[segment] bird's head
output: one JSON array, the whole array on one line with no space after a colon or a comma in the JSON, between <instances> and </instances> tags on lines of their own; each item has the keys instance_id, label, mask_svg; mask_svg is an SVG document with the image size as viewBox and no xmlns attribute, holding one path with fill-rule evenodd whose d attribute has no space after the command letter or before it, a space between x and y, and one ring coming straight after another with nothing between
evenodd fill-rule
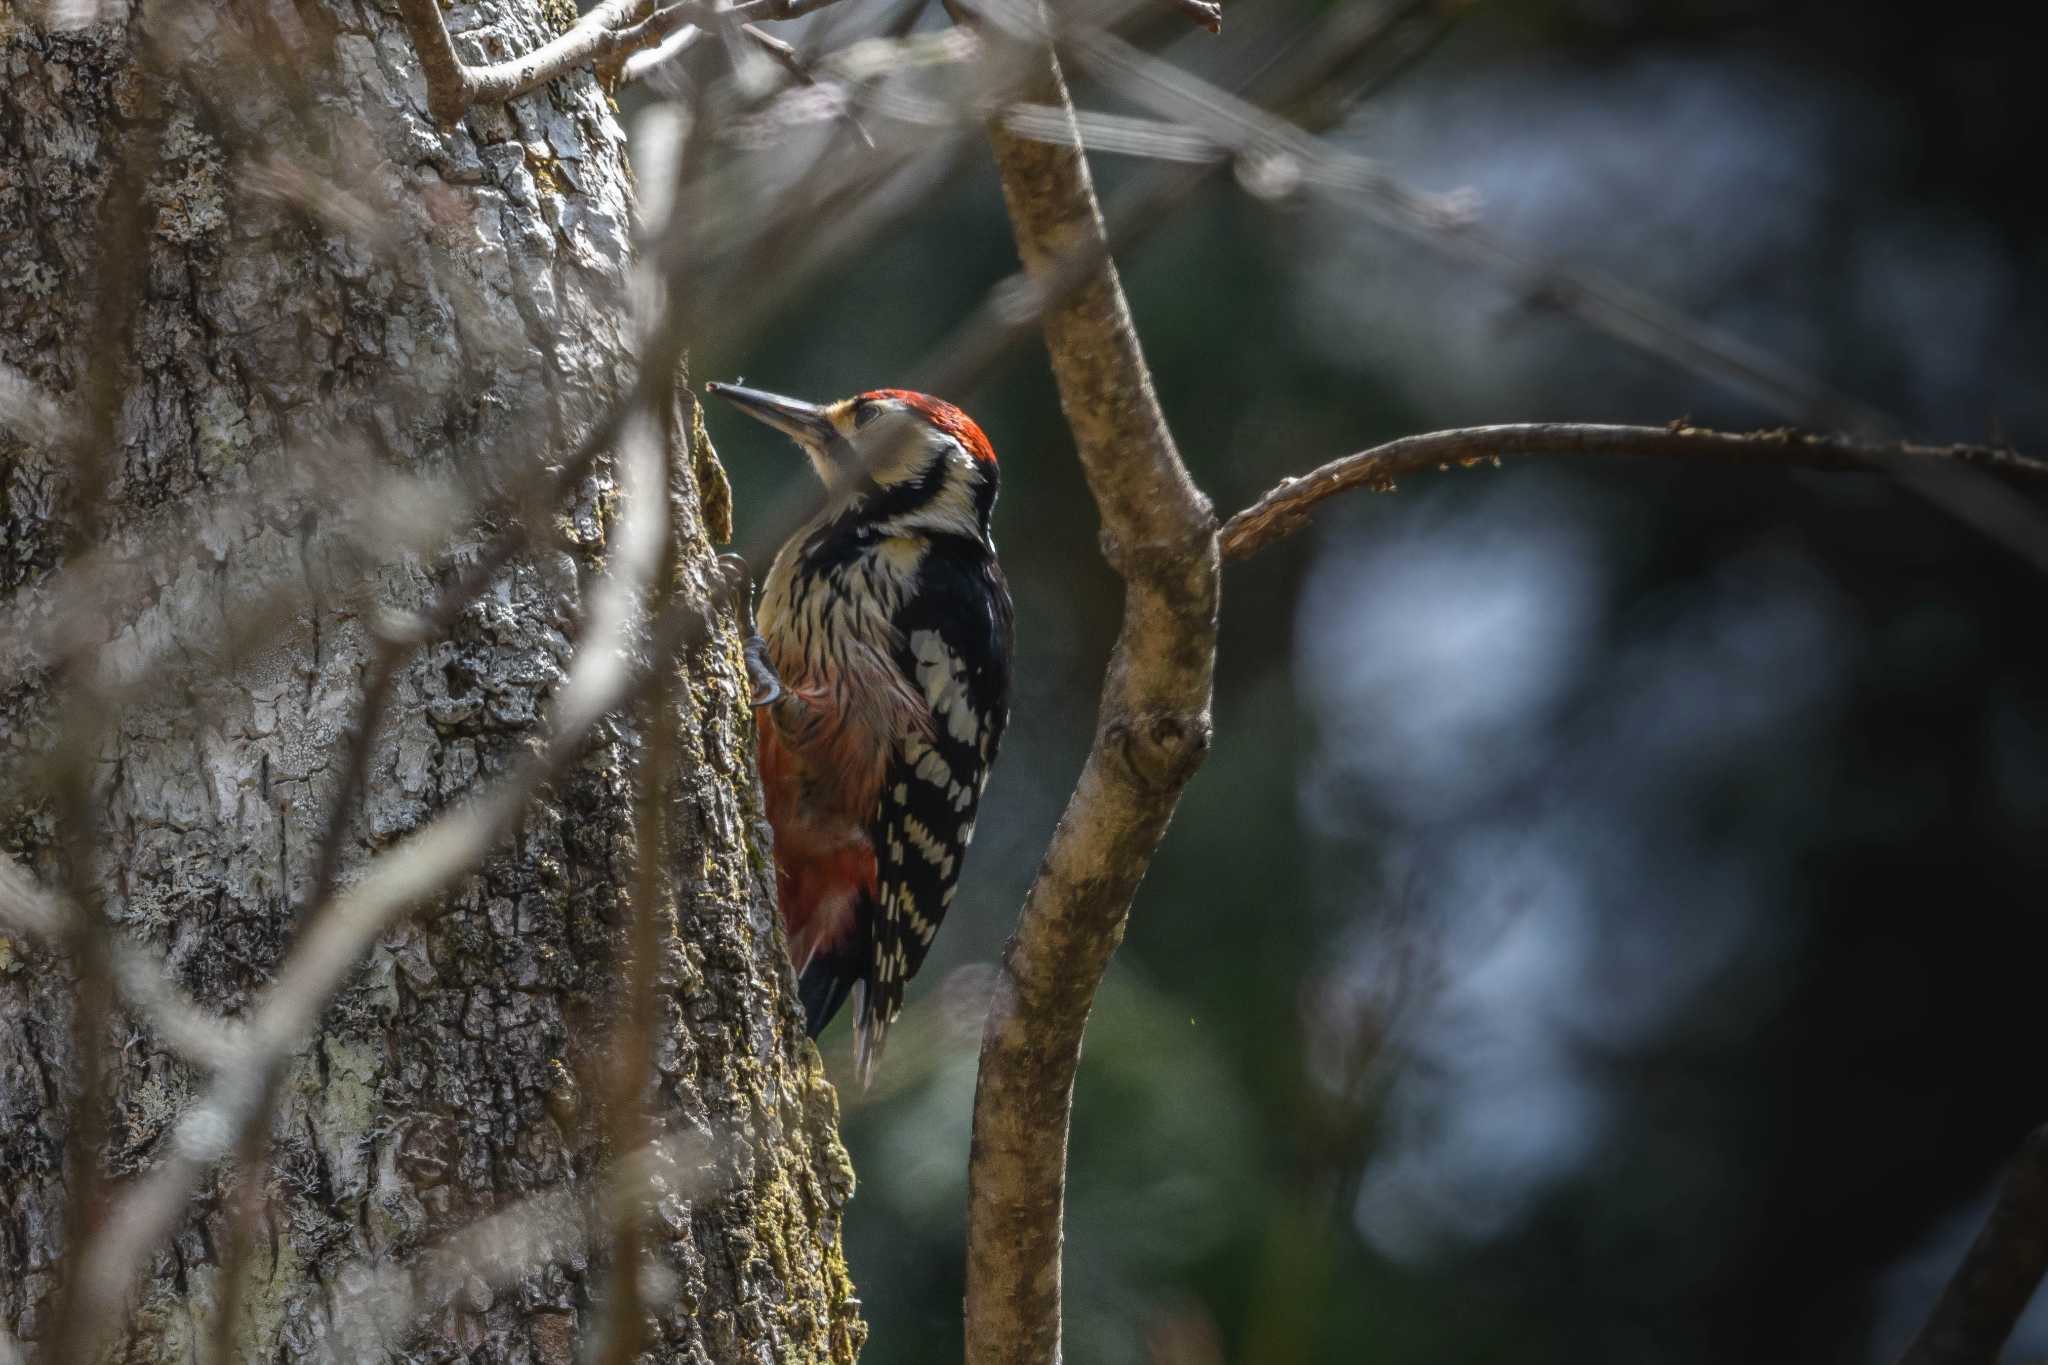
<instances>
[{"instance_id":1,"label":"bird's head","mask_svg":"<svg viewBox=\"0 0 2048 1365\"><path fill-rule=\"evenodd\" d=\"M817 404L735 385L712 382L707 389L791 438L808 456L815 472L828 487L843 490L861 519L883 534L956 534L988 541L990 516L1000 480L995 453L980 427L957 406L921 393L899 389L872 390L835 403Z\"/></svg>"}]
</instances>

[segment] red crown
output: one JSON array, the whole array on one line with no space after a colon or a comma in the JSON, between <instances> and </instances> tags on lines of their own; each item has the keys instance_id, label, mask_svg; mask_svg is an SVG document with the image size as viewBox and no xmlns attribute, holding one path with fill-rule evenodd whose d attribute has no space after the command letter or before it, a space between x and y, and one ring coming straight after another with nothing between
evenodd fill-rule
<instances>
[{"instance_id":1,"label":"red crown","mask_svg":"<svg viewBox=\"0 0 2048 1365\"><path fill-rule=\"evenodd\" d=\"M900 400L921 413L933 424L957 440L976 460L996 464L996 456L991 444L979 426L960 408L950 403L919 392L894 388L873 390L858 396L862 399L891 399Z\"/></svg>"}]
</instances>

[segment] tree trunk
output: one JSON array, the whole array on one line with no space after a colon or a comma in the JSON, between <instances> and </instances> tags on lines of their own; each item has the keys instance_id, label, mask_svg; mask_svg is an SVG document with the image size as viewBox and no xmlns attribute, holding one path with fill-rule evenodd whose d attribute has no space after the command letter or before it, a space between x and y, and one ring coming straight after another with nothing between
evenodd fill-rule
<instances>
[{"instance_id":1,"label":"tree trunk","mask_svg":"<svg viewBox=\"0 0 2048 1365\"><path fill-rule=\"evenodd\" d=\"M628 171L608 99L583 75L438 132L427 119L418 64L392 13L367 0L160 4L76 32L49 32L0 0L0 358L81 420L113 396L112 439L78 459L56 434L0 430L0 845L54 889L66 886L63 809L45 779L64 732L89 741L92 887L109 927L160 955L194 1003L234 1016L260 991L306 913L382 613L427 605L496 522L455 517L453 488L486 509L539 466L560 460L630 377ZM474 877L381 940L279 1085L263 1210L233 1321L234 1359L570 1361L604 1294L603 1239L494 1286L478 1275L394 1318L367 1289L460 1227L542 1190L593 1191L604 1171L605 1059L619 1008L637 725L611 722ZM840 1209L852 1188L832 1091L799 1024L768 876L743 675L728 620L679 674L664 960L651 1109L657 1131L704 1137L703 1167L673 1179L650 1224L653 1359L694 1361L850 1361L864 1335L839 1246ZM573 649L587 579L601 568L616 491L602 464L536 547L400 668L348 831L342 879L517 759ZM64 1268L67 1142L80 1128L76 962L0 937L0 1333L46 1340ZM120 1360L205 1360L237 1199L222 1169L145 1272ZM100 1037L108 1102L100 1164L113 1191L151 1166L204 1076L133 1015L116 1014ZM471 59L525 52L552 33L530 3L489 0L449 12ZM702 591L713 556L697 480L717 472L700 434L676 494L681 587ZM64 632L85 630L83 670L104 685L141 681L118 706L66 708ZM139 269L126 270L120 208L125 165L143 167ZM100 586L89 613L59 588L83 571Z\"/></svg>"}]
</instances>

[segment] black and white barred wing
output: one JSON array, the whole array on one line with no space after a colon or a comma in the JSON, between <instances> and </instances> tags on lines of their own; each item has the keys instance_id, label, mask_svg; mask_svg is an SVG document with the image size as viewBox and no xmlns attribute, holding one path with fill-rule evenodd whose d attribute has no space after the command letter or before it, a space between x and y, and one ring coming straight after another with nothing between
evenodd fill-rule
<instances>
[{"instance_id":1,"label":"black and white barred wing","mask_svg":"<svg viewBox=\"0 0 2048 1365\"><path fill-rule=\"evenodd\" d=\"M901 661L930 708L930 734L901 739L883 782L872 834L877 857L877 907L872 923L869 970L856 1006L857 1060L864 1081L878 1057L887 1028L901 1009L907 982L919 969L953 900L984 787L1008 718L1011 627L1009 598L993 565L988 565L969 601L929 602L930 611L904 623Z\"/></svg>"}]
</instances>

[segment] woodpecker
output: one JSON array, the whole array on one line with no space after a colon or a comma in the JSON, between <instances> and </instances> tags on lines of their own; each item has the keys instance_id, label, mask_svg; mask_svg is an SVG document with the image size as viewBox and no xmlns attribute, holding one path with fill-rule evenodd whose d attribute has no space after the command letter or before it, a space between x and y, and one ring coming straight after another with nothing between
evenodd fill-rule
<instances>
[{"instance_id":1,"label":"woodpecker","mask_svg":"<svg viewBox=\"0 0 2048 1365\"><path fill-rule=\"evenodd\" d=\"M996 454L978 424L949 402L907 390L882 388L824 406L725 383L707 389L794 440L832 494L827 507L783 544L762 585L755 633L746 646L758 729L758 764L774 840L779 902L810 1035L816 1036L852 996L857 1072L867 1085L890 1027L954 897L982 791L1008 721L1014 612L990 532L999 479Z\"/></svg>"}]
</instances>

